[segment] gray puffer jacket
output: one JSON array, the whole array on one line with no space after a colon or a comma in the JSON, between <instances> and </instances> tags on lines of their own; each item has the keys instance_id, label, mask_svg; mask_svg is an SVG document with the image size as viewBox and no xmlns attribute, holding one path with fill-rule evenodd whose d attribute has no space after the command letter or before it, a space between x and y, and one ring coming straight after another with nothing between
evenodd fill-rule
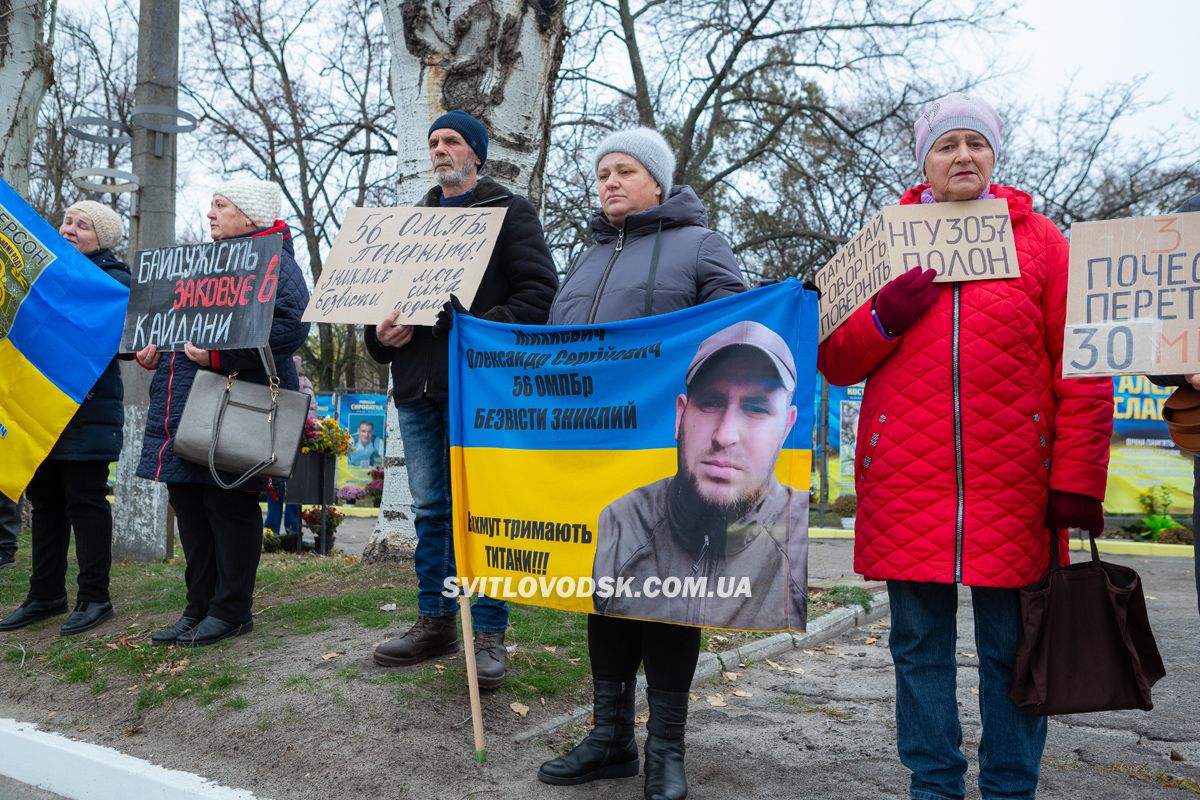
<instances>
[{"instance_id":1,"label":"gray puffer jacket","mask_svg":"<svg viewBox=\"0 0 1200 800\"><path fill-rule=\"evenodd\" d=\"M564 279L550 309L548 324L580 324L613 322L671 312L744 291L746 286L727 240L708 228L707 211L691 187L676 185L664 203L627 217L623 229L615 228L598 209L590 222L596 244L583 253Z\"/></svg>"}]
</instances>

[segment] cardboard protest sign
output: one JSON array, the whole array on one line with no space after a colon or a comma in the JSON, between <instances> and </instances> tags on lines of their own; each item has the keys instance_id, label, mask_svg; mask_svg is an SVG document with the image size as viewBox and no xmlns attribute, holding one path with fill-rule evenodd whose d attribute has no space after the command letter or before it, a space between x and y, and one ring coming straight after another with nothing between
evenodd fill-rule
<instances>
[{"instance_id":1,"label":"cardboard protest sign","mask_svg":"<svg viewBox=\"0 0 1200 800\"><path fill-rule=\"evenodd\" d=\"M1200 212L1072 224L1066 324L1064 335L1063 376L1192 374L1200 372L1200 297Z\"/></svg>"},{"instance_id":2,"label":"cardboard protest sign","mask_svg":"<svg viewBox=\"0 0 1200 800\"><path fill-rule=\"evenodd\" d=\"M937 282L954 282L1014 278L1020 275L1006 200L994 199L886 207L814 275L814 279L821 290L820 338L821 342L859 307L896 276L916 266L933 269L938 273Z\"/></svg>"},{"instance_id":3,"label":"cardboard protest sign","mask_svg":"<svg viewBox=\"0 0 1200 800\"><path fill-rule=\"evenodd\" d=\"M817 322L817 299L793 279L779 284L658 317L587 326L508 326L467 316L457 320L450 332L450 431L457 586L493 597L572 611L744 630L803 630L806 624L808 503L811 466ZM755 439L755 448L716 443L715 426Z\"/></svg>"},{"instance_id":4,"label":"cardboard protest sign","mask_svg":"<svg viewBox=\"0 0 1200 800\"><path fill-rule=\"evenodd\" d=\"M181 351L187 341L202 349L233 349L263 346L269 338L279 277L279 263L282 239L279 234L221 240L208 244L161 248L140 252L133 267L129 303L121 344L121 352L135 352L153 343L162 351Z\"/></svg>"},{"instance_id":5,"label":"cardboard protest sign","mask_svg":"<svg viewBox=\"0 0 1200 800\"><path fill-rule=\"evenodd\" d=\"M416 207L383 209L349 208L303 317L304 321L377 324L393 309L399 309L398 324L432 325L444 303L454 294L469 308L489 263L507 208L434 208Z\"/></svg>"}]
</instances>

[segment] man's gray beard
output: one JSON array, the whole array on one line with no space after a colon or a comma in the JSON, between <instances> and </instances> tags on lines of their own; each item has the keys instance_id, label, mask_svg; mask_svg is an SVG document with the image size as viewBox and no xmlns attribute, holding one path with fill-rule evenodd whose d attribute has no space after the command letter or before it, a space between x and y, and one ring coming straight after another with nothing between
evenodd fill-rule
<instances>
[{"instance_id":1,"label":"man's gray beard","mask_svg":"<svg viewBox=\"0 0 1200 800\"><path fill-rule=\"evenodd\" d=\"M473 172L473 165L468 163L464 163L461 168L435 172L437 181L443 190L444 194L446 190L455 189L461 189L467 185Z\"/></svg>"}]
</instances>

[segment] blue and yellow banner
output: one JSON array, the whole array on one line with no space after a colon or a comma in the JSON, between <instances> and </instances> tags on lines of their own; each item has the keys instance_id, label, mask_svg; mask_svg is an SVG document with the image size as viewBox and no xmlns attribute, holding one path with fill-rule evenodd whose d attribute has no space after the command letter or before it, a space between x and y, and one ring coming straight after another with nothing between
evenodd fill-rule
<instances>
[{"instance_id":1,"label":"blue and yellow banner","mask_svg":"<svg viewBox=\"0 0 1200 800\"><path fill-rule=\"evenodd\" d=\"M1147 513L1141 506L1140 496L1161 484L1169 488L1172 499L1171 513L1178 517L1189 513L1193 504L1193 459L1179 450L1171 439L1166 425L1161 416L1163 404L1175 389L1155 385L1145 376L1114 376L1114 426L1107 489L1104 504L1107 514L1141 515Z\"/></svg>"},{"instance_id":2,"label":"blue and yellow banner","mask_svg":"<svg viewBox=\"0 0 1200 800\"><path fill-rule=\"evenodd\" d=\"M0 180L0 492L16 501L90 390L118 350L129 290L91 263L33 211L7 184Z\"/></svg>"},{"instance_id":3,"label":"blue and yellow banner","mask_svg":"<svg viewBox=\"0 0 1200 800\"><path fill-rule=\"evenodd\" d=\"M667 315L590 326L511 326L462 315L455 320L450 341L450 428L454 527L459 589L558 609L742 630L803 630L806 623L808 510L817 329L817 299L793 279L778 284Z\"/></svg>"}]
</instances>

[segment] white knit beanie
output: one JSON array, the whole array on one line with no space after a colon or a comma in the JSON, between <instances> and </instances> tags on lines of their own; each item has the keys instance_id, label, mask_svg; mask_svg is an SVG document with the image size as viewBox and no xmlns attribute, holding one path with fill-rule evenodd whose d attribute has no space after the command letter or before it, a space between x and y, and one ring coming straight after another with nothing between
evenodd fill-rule
<instances>
[{"instance_id":1,"label":"white knit beanie","mask_svg":"<svg viewBox=\"0 0 1200 800\"><path fill-rule=\"evenodd\" d=\"M674 155L665 139L657 131L647 128L639 127L611 133L600 142L593 156L593 167L595 171L603 157L614 152L628 154L640 162L662 188L662 200L665 201L672 187L672 178L676 164Z\"/></svg>"},{"instance_id":2,"label":"white knit beanie","mask_svg":"<svg viewBox=\"0 0 1200 800\"><path fill-rule=\"evenodd\" d=\"M240 210L258 227L270 227L280 215L281 195L278 185L270 181L251 179L230 180L217 188L213 194L224 196Z\"/></svg>"},{"instance_id":3,"label":"white knit beanie","mask_svg":"<svg viewBox=\"0 0 1200 800\"><path fill-rule=\"evenodd\" d=\"M69 207L66 211L77 211L85 215L89 218L96 233L99 249L106 249L115 246L122 236L123 226L119 215L109 207L99 202L88 200L80 200Z\"/></svg>"}]
</instances>

